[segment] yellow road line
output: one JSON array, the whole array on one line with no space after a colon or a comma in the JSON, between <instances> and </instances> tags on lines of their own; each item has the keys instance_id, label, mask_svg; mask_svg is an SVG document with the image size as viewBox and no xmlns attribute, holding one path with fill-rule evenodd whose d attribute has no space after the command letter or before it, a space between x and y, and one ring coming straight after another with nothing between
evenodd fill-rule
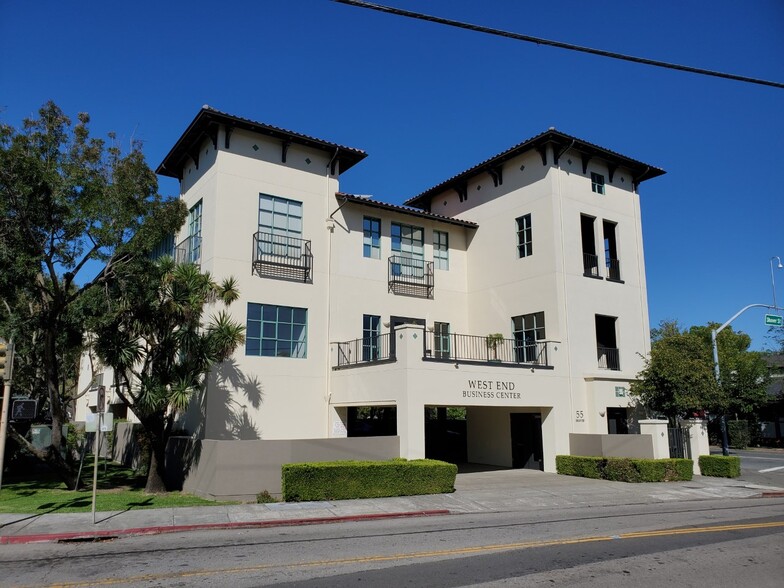
<instances>
[{"instance_id":1,"label":"yellow road line","mask_svg":"<svg viewBox=\"0 0 784 588\"><path fill-rule=\"evenodd\" d=\"M213 570L204 570L184 571L116 578L95 579L88 581L51 584L47 588L81 588L125 584L135 582L144 582L222 574L235 574L256 572L273 569L297 568L383 562L411 559L430 558L513 550L608 541L692 534L724 532L742 530L774 528L784 527L784 521L710 526L634 532L612 535L565 539L498 544L442 550L324 560L286 564L269 564Z\"/></svg>"}]
</instances>

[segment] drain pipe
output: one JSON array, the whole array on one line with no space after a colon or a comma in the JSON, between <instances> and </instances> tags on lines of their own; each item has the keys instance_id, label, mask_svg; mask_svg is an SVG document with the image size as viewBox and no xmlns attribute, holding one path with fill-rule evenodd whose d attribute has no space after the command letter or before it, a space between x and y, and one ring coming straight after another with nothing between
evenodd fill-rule
<instances>
[{"instance_id":1,"label":"drain pipe","mask_svg":"<svg viewBox=\"0 0 784 588\"><path fill-rule=\"evenodd\" d=\"M331 213L327 219L327 228L328 232L327 247L327 294L326 299L327 309L327 334L326 338L327 342L325 368L325 389L327 405L327 419L325 419L325 437L329 438L330 434L330 424L332 416L330 403L331 399L331 317L332 302L331 297L332 274L331 270L332 252L332 239L334 232L334 227L335 221L334 216L349 199L345 198L343 202L336 210ZM334 153L326 167L326 201L329 202L330 196L330 171L339 154L339 148L336 148Z\"/></svg>"}]
</instances>

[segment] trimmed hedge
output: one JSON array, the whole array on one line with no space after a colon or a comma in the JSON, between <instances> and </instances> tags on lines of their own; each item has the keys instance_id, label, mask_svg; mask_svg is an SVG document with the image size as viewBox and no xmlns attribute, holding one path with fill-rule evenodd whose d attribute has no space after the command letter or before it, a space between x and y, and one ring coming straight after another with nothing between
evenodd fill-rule
<instances>
[{"instance_id":1,"label":"trimmed hedge","mask_svg":"<svg viewBox=\"0 0 784 588\"><path fill-rule=\"evenodd\" d=\"M435 460L416 460L395 459L388 461L346 461L286 464L282 466L282 493L284 501L310 501L401 496L454 492L454 484L457 471L457 465Z\"/></svg>"},{"instance_id":2,"label":"trimmed hedge","mask_svg":"<svg viewBox=\"0 0 784 588\"><path fill-rule=\"evenodd\" d=\"M559 455L556 458L556 470L558 474L598 479L603 479L615 481L634 482L687 481L692 479L693 473L693 462L689 459L646 459Z\"/></svg>"},{"instance_id":3,"label":"trimmed hedge","mask_svg":"<svg viewBox=\"0 0 784 588\"><path fill-rule=\"evenodd\" d=\"M703 455L699 457L699 465L702 476L722 477L733 478L739 476L741 472L740 463L740 458L736 456L710 455Z\"/></svg>"}]
</instances>

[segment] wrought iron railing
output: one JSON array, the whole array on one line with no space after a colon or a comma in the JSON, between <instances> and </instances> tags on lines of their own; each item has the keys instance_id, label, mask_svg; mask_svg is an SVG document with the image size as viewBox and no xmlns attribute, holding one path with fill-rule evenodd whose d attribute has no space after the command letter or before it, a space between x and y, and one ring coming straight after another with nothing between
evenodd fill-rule
<instances>
[{"instance_id":1,"label":"wrought iron railing","mask_svg":"<svg viewBox=\"0 0 784 588\"><path fill-rule=\"evenodd\" d=\"M404 294L429 298L433 297L434 281L433 262L420 259L394 255L389 258L388 287L389 291L398 294Z\"/></svg>"},{"instance_id":2,"label":"wrought iron railing","mask_svg":"<svg viewBox=\"0 0 784 588\"><path fill-rule=\"evenodd\" d=\"M620 270L620 261L617 259L606 259L607 271L607 278L610 280L621 281Z\"/></svg>"},{"instance_id":3,"label":"wrought iron railing","mask_svg":"<svg viewBox=\"0 0 784 588\"><path fill-rule=\"evenodd\" d=\"M253 259L252 264L253 272L263 277L270 277L302 281L309 281L311 277L313 258L311 250L311 241L298 238L259 231L253 235Z\"/></svg>"},{"instance_id":4,"label":"wrought iron railing","mask_svg":"<svg viewBox=\"0 0 784 588\"><path fill-rule=\"evenodd\" d=\"M391 345L390 332L373 336L357 339L350 341L337 343L337 349L336 368L340 368L364 364L378 363L395 359L394 354L391 349Z\"/></svg>"},{"instance_id":5,"label":"wrought iron railing","mask_svg":"<svg viewBox=\"0 0 784 588\"><path fill-rule=\"evenodd\" d=\"M174 251L175 263L181 264L184 263L189 263L200 264L201 259L202 239L200 235L192 235L183 240L176 246Z\"/></svg>"},{"instance_id":6,"label":"wrought iron railing","mask_svg":"<svg viewBox=\"0 0 784 588\"><path fill-rule=\"evenodd\" d=\"M491 364L520 364L550 367L548 355L548 341L532 341L528 342L516 339L497 339L484 336L453 334L444 335L431 332L427 332L425 338L424 360L430 360L476 362Z\"/></svg>"},{"instance_id":7,"label":"wrought iron railing","mask_svg":"<svg viewBox=\"0 0 784 588\"><path fill-rule=\"evenodd\" d=\"M593 254L583 253L583 259L584 275L591 277L599 277L599 273L598 256Z\"/></svg>"},{"instance_id":8,"label":"wrought iron railing","mask_svg":"<svg viewBox=\"0 0 784 588\"><path fill-rule=\"evenodd\" d=\"M616 371L620 370L619 350L616 348L612 348L597 346L598 367L601 369L615 370Z\"/></svg>"}]
</instances>

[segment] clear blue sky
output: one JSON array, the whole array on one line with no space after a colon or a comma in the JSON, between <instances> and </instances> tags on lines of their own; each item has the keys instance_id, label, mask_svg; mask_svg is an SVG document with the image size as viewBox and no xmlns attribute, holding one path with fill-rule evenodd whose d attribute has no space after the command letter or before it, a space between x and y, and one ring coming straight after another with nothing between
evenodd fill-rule
<instances>
[{"instance_id":1,"label":"clear blue sky","mask_svg":"<svg viewBox=\"0 0 784 588\"><path fill-rule=\"evenodd\" d=\"M319 0L77 2L0 0L0 121L16 125L50 98L70 113L90 112L94 134L115 130L123 140L142 139L149 164L155 168L203 104L368 151L370 157L341 177L341 189L397 203L550 126L668 170L666 176L642 183L641 192L651 325L670 317L685 325L724 321L746 304L772 302L769 259L784 254L784 164L784 91L633 64L459 30ZM605 1L461 0L388 0L380 3L544 38L784 82L784 3L780 0ZM732 325L752 335L754 349L766 346L763 310L751 310ZM177 183L162 177L161 192L177 195ZM777 270L778 300L784 302L784 270Z\"/></svg>"}]
</instances>

